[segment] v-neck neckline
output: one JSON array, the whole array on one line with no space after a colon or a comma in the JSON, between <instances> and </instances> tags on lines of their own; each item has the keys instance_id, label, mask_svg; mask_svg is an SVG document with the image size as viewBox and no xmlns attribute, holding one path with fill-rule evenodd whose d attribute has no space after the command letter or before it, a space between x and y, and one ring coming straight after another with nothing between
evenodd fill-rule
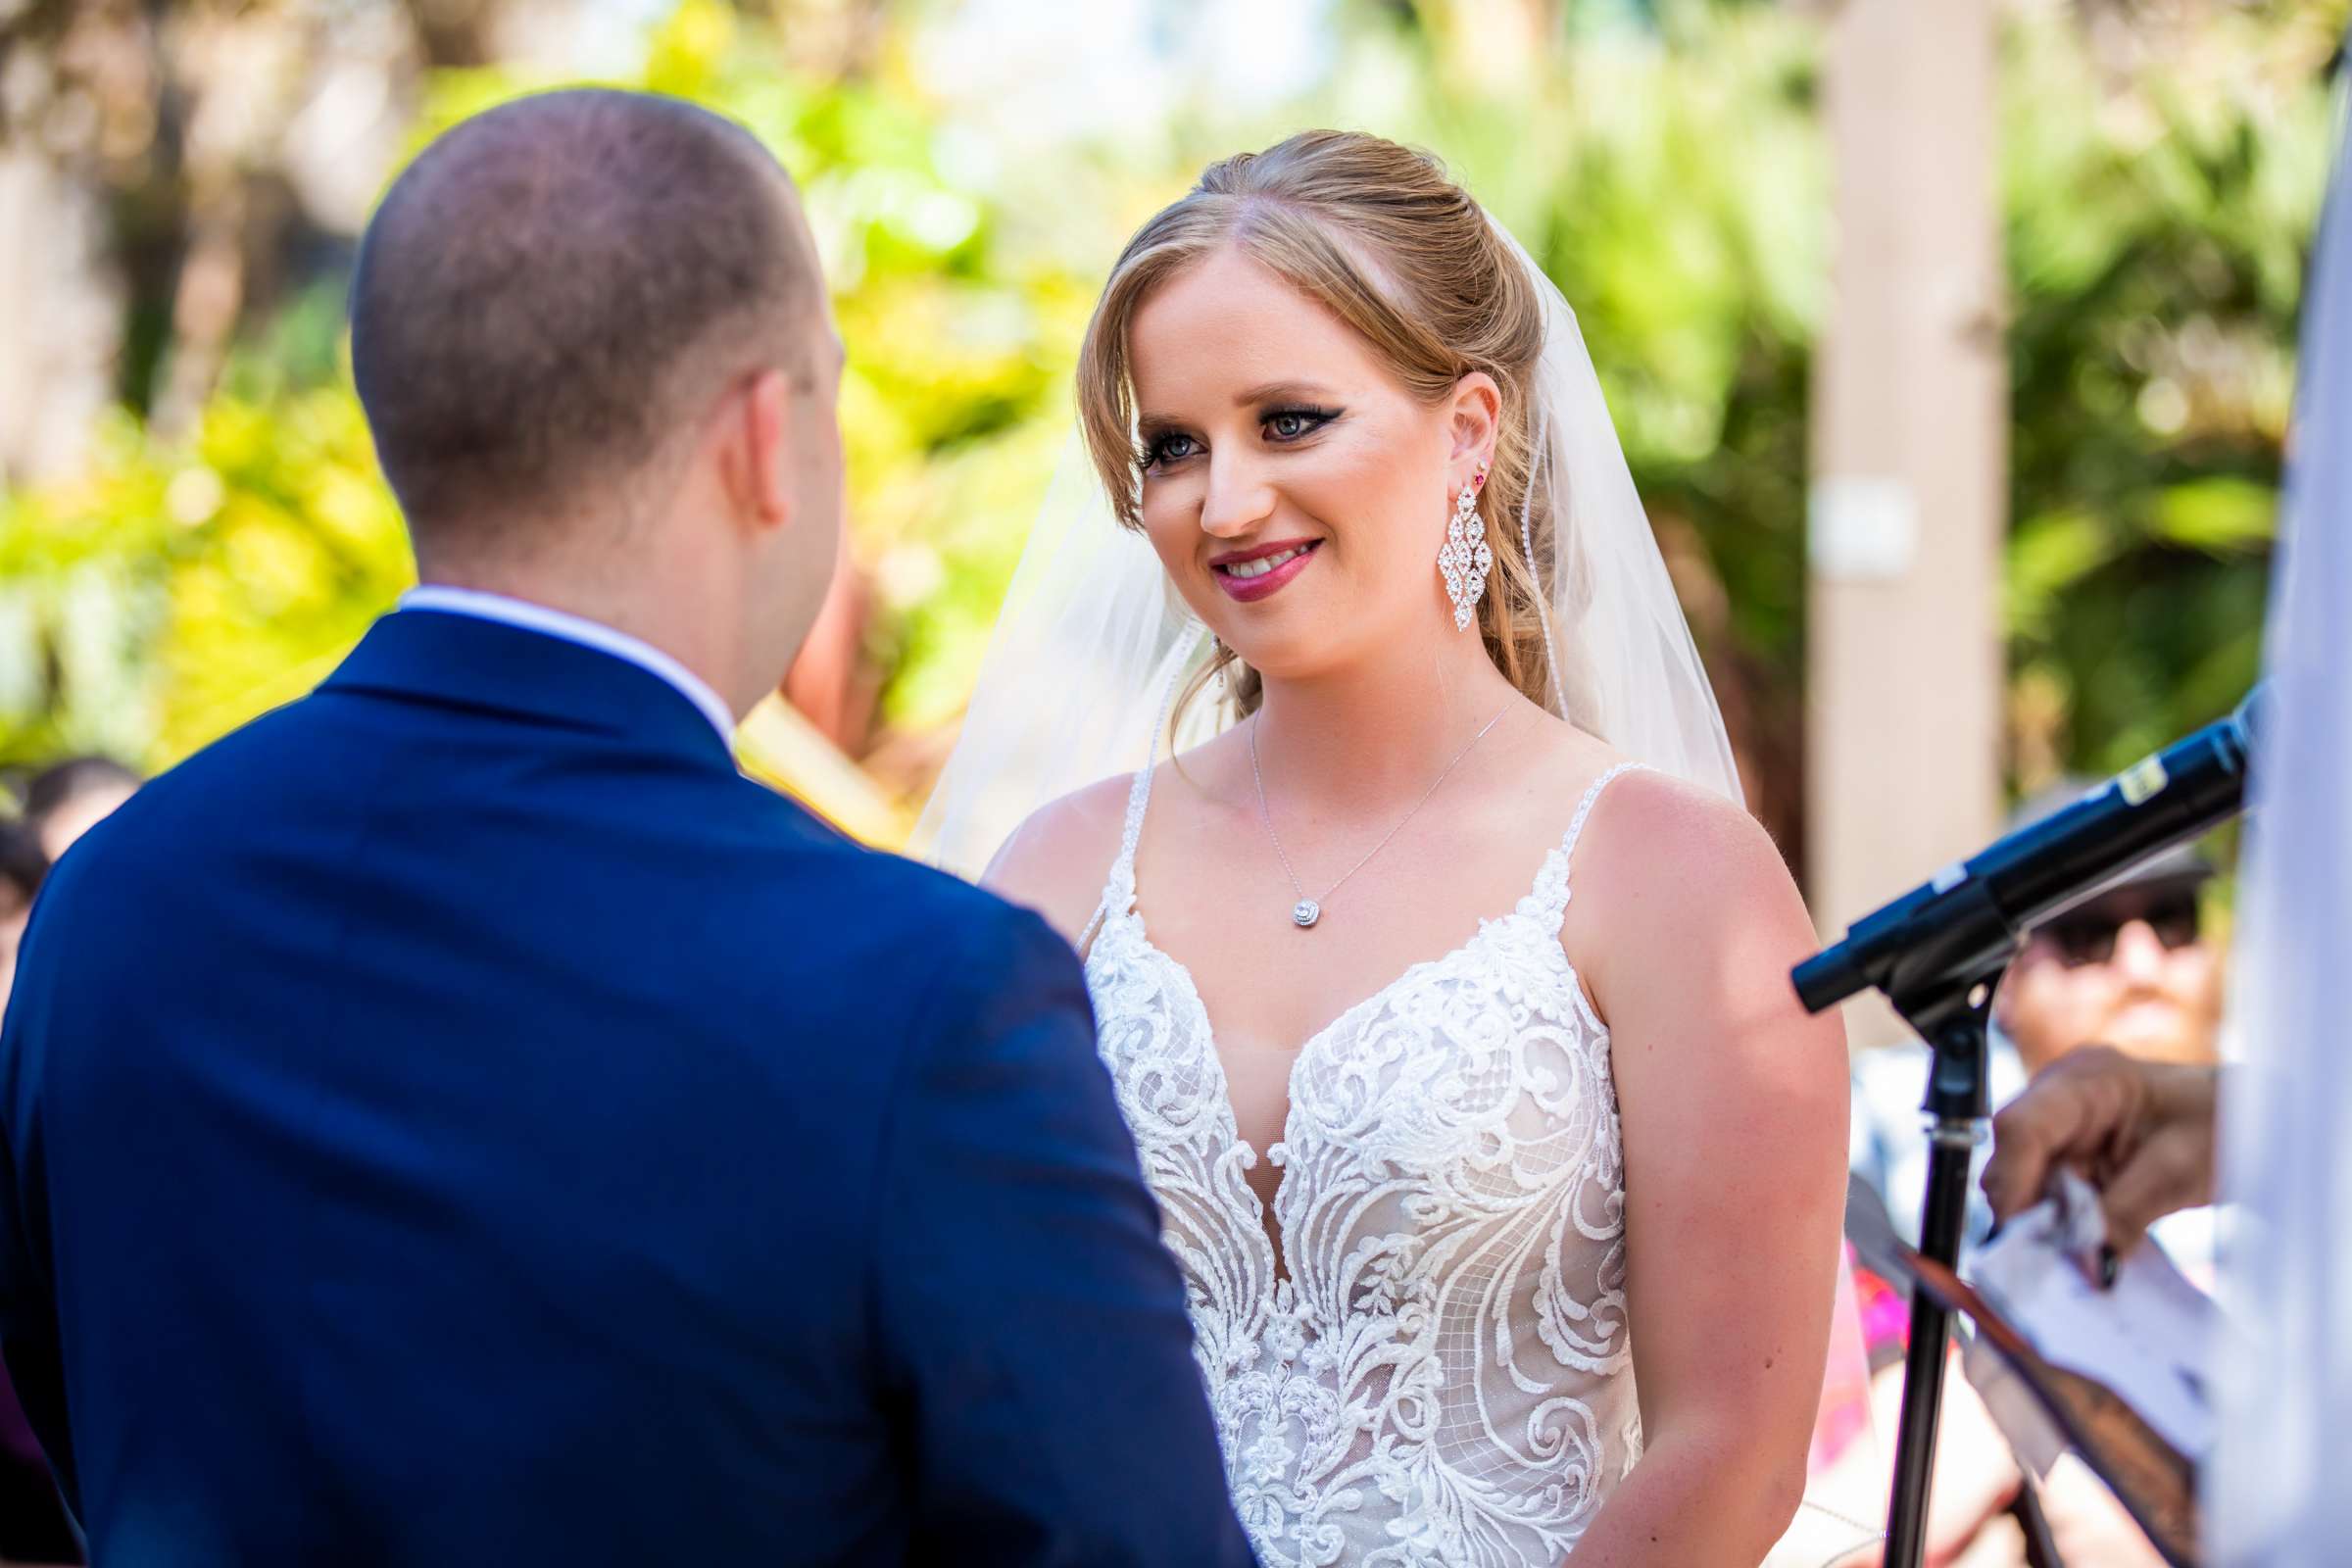
<instances>
[{"instance_id":1,"label":"v-neck neckline","mask_svg":"<svg viewBox=\"0 0 2352 1568\"><path fill-rule=\"evenodd\" d=\"M1352 1021L1427 973L1462 959L1513 921L1538 918L1542 910L1528 907L1568 850L1572 840L1549 851L1527 899L1500 916L1481 917L1475 931L1441 955L1411 962L1387 982L1340 1011L1298 1044L1284 1074L1284 1098L1277 1140L1260 1150L1243 1138L1228 1072L1218 1045L1219 1031L1189 965L1155 942L1138 906L1131 901L1124 908L1110 909L1089 955L1089 963L1111 920L1125 923L1136 945L1172 977L1191 1011L1208 1060L1225 1148L1247 1151L1252 1164L1261 1159L1283 1166L1291 1145L1299 1097L1299 1077L1312 1053ZM1271 1276L1278 1286L1292 1281L1279 1200L1290 1176L1287 1168L1268 1197L1245 1181L1254 1212L1254 1229L1270 1250ZM1547 933L1551 949L1579 1011L1590 1014L1578 970L1559 945L1556 930Z\"/></svg>"},{"instance_id":2,"label":"v-neck neckline","mask_svg":"<svg viewBox=\"0 0 2352 1568\"><path fill-rule=\"evenodd\" d=\"M1277 1140L1260 1152L1242 1138L1229 1076L1218 1044L1218 1029L1189 966L1153 941L1142 911L1135 864L1153 770L1147 764L1132 785L1120 851L1108 879L1085 960L1090 967L1112 921L1125 922L1135 942L1173 977L1190 1006L1210 1064L1227 1153L1238 1150L1256 1159L1285 1165L1293 1137L1301 1070L1313 1053L1349 1023L1426 973L1460 960L1496 933L1520 919L1547 921L1546 946L1565 977L1576 1008L1606 1038L1607 1032L1584 997L1581 976L1559 942L1558 930L1572 896L1569 878L1573 854L1585 824L1608 783L1642 764L1621 761L1591 781L1566 831L1541 862L1528 894L1503 915L1482 918L1469 937L1438 956L1409 964L1390 980L1335 1015L1298 1045L1284 1075L1284 1098ZM1290 1282L1279 1201L1290 1174L1286 1170L1269 1198L1245 1181L1256 1220L1254 1229L1270 1250L1272 1278L1280 1285Z\"/></svg>"}]
</instances>

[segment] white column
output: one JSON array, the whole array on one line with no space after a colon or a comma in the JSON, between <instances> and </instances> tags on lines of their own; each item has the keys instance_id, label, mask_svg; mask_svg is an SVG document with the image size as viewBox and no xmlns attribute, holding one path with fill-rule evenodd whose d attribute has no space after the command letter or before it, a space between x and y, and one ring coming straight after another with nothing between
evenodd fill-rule
<instances>
[{"instance_id":1,"label":"white column","mask_svg":"<svg viewBox=\"0 0 2352 1568\"><path fill-rule=\"evenodd\" d=\"M2005 524L2007 398L1994 153L1994 0L1846 0L1833 20L1824 97L1836 177L1833 302L1813 366L1807 735L1808 892L1825 936L1982 843L1997 825L2003 666L1998 569ZM1856 1045L1881 1044L1899 1030L1886 1010L1862 1005L1848 1014Z\"/></svg>"}]
</instances>

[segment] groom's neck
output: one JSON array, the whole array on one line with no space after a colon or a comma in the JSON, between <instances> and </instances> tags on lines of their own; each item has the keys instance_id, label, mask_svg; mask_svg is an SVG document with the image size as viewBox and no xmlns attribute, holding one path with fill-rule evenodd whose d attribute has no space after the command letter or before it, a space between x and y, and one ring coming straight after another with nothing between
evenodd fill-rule
<instances>
[{"instance_id":1,"label":"groom's neck","mask_svg":"<svg viewBox=\"0 0 2352 1568\"><path fill-rule=\"evenodd\" d=\"M419 558L420 583L493 594L565 613L618 631L669 656L714 690L740 717L764 693L742 693L732 611L736 601L721 584L701 580L710 574L643 557L627 564L459 561Z\"/></svg>"}]
</instances>

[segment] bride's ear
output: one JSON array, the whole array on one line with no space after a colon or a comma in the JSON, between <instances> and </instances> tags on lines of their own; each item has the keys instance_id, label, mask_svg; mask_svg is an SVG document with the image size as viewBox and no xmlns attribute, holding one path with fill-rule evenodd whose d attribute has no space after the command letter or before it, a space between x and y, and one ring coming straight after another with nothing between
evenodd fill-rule
<instances>
[{"instance_id":1,"label":"bride's ear","mask_svg":"<svg viewBox=\"0 0 2352 1568\"><path fill-rule=\"evenodd\" d=\"M1457 464L1466 463L1481 470L1492 465L1498 436L1502 402L1499 388L1492 376L1483 371L1471 371L1459 378L1450 397L1450 461Z\"/></svg>"}]
</instances>

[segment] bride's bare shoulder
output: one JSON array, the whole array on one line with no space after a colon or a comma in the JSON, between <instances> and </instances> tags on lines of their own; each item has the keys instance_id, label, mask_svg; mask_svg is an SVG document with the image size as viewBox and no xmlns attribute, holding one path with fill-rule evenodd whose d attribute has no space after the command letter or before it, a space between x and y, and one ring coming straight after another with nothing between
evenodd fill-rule
<instances>
[{"instance_id":1,"label":"bride's bare shoulder","mask_svg":"<svg viewBox=\"0 0 2352 1568\"><path fill-rule=\"evenodd\" d=\"M1609 902L1632 901L1702 908L1760 886L1793 891L1792 879L1771 835L1743 806L1704 787L1655 769L1634 767L1613 780L1602 793L1579 840L1574 873L1580 897L1588 890L1610 895Z\"/></svg>"},{"instance_id":2,"label":"bride's bare shoulder","mask_svg":"<svg viewBox=\"0 0 2352 1568\"><path fill-rule=\"evenodd\" d=\"M983 885L1008 901L1035 909L1075 945L1092 919L1119 846L1134 775L1107 778L1051 802L1028 817L1006 840L982 877Z\"/></svg>"},{"instance_id":3,"label":"bride's bare shoulder","mask_svg":"<svg viewBox=\"0 0 2352 1568\"><path fill-rule=\"evenodd\" d=\"M1653 962L1667 966L1736 949L1766 969L1778 967L1808 951L1814 931L1789 870L1770 833L1740 805L1700 786L1652 769L1635 769L1615 779L1601 795L1578 841L1572 872L1571 923L1589 925L1588 938L1605 934L1613 940L1592 941L1596 988L1612 968L1619 982L1644 980Z\"/></svg>"}]
</instances>

